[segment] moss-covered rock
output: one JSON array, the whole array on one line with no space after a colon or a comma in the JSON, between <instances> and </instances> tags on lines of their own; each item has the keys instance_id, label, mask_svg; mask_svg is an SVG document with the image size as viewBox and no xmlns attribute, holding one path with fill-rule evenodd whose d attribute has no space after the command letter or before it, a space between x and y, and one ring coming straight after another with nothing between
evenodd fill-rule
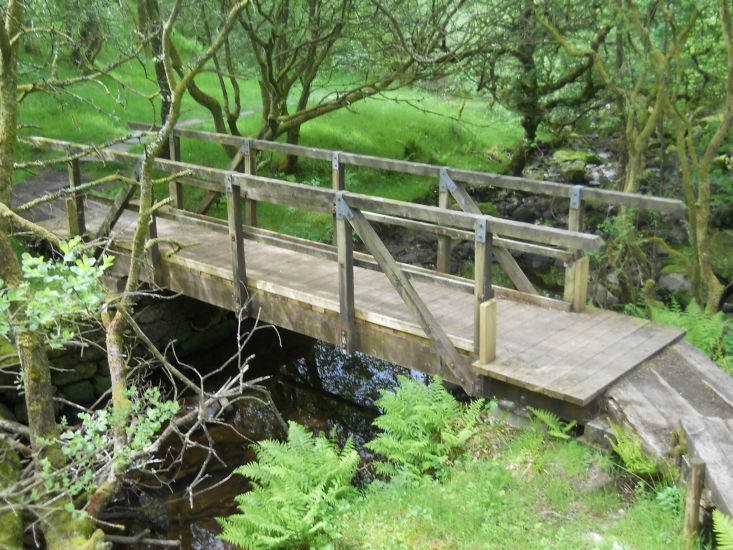
<instances>
[{"instance_id":1,"label":"moss-covered rock","mask_svg":"<svg viewBox=\"0 0 733 550\"><path fill-rule=\"evenodd\" d=\"M580 162L585 165L586 164L598 165L603 163L602 159L595 153L588 151L584 151L563 149L559 149L553 153L553 159L558 162Z\"/></svg>"},{"instance_id":2,"label":"moss-covered rock","mask_svg":"<svg viewBox=\"0 0 733 550\"><path fill-rule=\"evenodd\" d=\"M95 392L93 384L87 380L81 381L66 385L61 388L61 392L65 395L68 400L83 406L91 405L95 400Z\"/></svg>"},{"instance_id":3,"label":"moss-covered rock","mask_svg":"<svg viewBox=\"0 0 733 550\"><path fill-rule=\"evenodd\" d=\"M98 374L92 380L95 392L97 396L101 396L111 388L111 380L110 376L106 375L102 375Z\"/></svg>"},{"instance_id":4,"label":"moss-covered rock","mask_svg":"<svg viewBox=\"0 0 733 550\"><path fill-rule=\"evenodd\" d=\"M97 371L97 364L93 362L80 362L78 361L72 366L65 367L65 370L61 371L54 371L52 374L52 381L55 385L64 386L72 383L90 379L94 377Z\"/></svg>"},{"instance_id":5,"label":"moss-covered rock","mask_svg":"<svg viewBox=\"0 0 733 550\"><path fill-rule=\"evenodd\" d=\"M718 275L728 281L733 280L733 230L723 230L712 233L710 240L711 257L714 271Z\"/></svg>"}]
</instances>

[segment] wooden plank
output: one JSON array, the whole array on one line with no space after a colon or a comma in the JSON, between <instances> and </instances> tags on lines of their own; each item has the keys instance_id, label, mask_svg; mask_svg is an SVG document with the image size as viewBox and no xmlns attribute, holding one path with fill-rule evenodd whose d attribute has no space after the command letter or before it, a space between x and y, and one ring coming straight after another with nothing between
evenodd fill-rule
<instances>
[{"instance_id":1,"label":"wooden plank","mask_svg":"<svg viewBox=\"0 0 733 550\"><path fill-rule=\"evenodd\" d=\"M512 282L519 291L534 295L539 294L522 270L514 258L507 250L498 248L494 252L494 256L502 267Z\"/></svg>"},{"instance_id":2,"label":"wooden plank","mask_svg":"<svg viewBox=\"0 0 733 550\"><path fill-rule=\"evenodd\" d=\"M445 273L450 273L451 249L452 245L450 236L445 235L438 235L436 270L440 272ZM450 199L448 190L439 190L439 198L438 207L442 209L448 209L450 205L449 203Z\"/></svg>"},{"instance_id":3,"label":"wooden plank","mask_svg":"<svg viewBox=\"0 0 733 550\"><path fill-rule=\"evenodd\" d=\"M340 346L343 352L350 354L355 350L356 344L354 340L355 333L354 276L353 240L350 224L345 214L341 209L346 206L341 197L337 195L336 209L334 227L338 256L340 323ZM343 170L336 156L334 173L339 172L343 177ZM339 184L343 186L343 180L341 176Z\"/></svg>"},{"instance_id":4,"label":"wooden plank","mask_svg":"<svg viewBox=\"0 0 733 550\"><path fill-rule=\"evenodd\" d=\"M247 283L242 222L241 201L240 187L234 184L232 178L226 183L226 194L229 234L231 246L232 274L233 309L239 315L246 314L247 294Z\"/></svg>"},{"instance_id":5,"label":"wooden plank","mask_svg":"<svg viewBox=\"0 0 733 550\"><path fill-rule=\"evenodd\" d=\"M122 188L115 197L114 201L108 212L99 227L94 236L94 240L102 239L107 237L118 220L124 211L128 203L134 194L137 187L136 183L129 183Z\"/></svg>"},{"instance_id":6,"label":"wooden plank","mask_svg":"<svg viewBox=\"0 0 733 550\"><path fill-rule=\"evenodd\" d=\"M452 372L469 395L474 393L475 376L468 368L463 358L461 358L450 341L411 284L394 260L374 230L358 209L352 209L353 215L350 221L356 232L378 262L392 284L398 292L407 306L415 316L426 335L436 345L436 350L445 361L445 366Z\"/></svg>"}]
</instances>

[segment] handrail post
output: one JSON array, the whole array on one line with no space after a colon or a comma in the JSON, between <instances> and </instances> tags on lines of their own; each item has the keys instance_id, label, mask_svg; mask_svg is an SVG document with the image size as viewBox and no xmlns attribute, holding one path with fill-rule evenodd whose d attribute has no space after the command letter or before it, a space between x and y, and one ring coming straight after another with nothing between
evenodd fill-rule
<instances>
[{"instance_id":1,"label":"handrail post","mask_svg":"<svg viewBox=\"0 0 733 550\"><path fill-rule=\"evenodd\" d=\"M684 550L690 550L695 547L695 538L700 526L700 503L705 475L706 464L699 456L694 456L690 464L688 476L685 503L683 531L683 546Z\"/></svg>"},{"instance_id":2,"label":"handrail post","mask_svg":"<svg viewBox=\"0 0 733 550\"><path fill-rule=\"evenodd\" d=\"M172 206L177 209L184 209L183 190L183 183L177 180L174 180L169 183L169 195L172 201ZM172 161L181 161L180 137L171 134L169 137L169 156Z\"/></svg>"},{"instance_id":3,"label":"handrail post","mask_svg":"<svg viewBox=\"0 0 733 550\"><path fill-rule=\"evenodd\" d=\"M340 159L340 152L336 151L332 153L331 165L332 171L332 189L337 193L345 190L345 169L343 164ZM338 224L336 215L334 212L333 221L333 234L332 243L338 243L338 231L342 224Z\"/></svg>"},{"instance_id":4,"label":"handrail post","mask_svg":"<svg viewBox=\"0 0 733 550\"><path fill-rule=\"evenodd\" d=\"M482 304L492 299L494 295L492 285L492 253L493 235L490 230L487 218L483 217L476 220L475 236L474 289L475 308L474 315L474 352L479 353L481 340L484 335L482 330L481 321Z\"/></svg>"},{"instance_id":5,"label":"handrail post","mask_svg":"<svg viewBox=\"0 0 733 550\"><path fill-rule=\"evenodd\" d=\"M338 260L340 323L340 330L339 341L342 352L349 354L354 351L356 334L355 323L353 251L353 241L350 221L353 217L353 213L346 204L342 192L337 192L334 205L335 213L335 232Z\"/></svg>"},{"instance_id":6,"label":"handrail post","mask_svg":"<svg viewBox=\"0 0 733 550\"><path fill-rule=\"evenodd\" d=\"M450 263L452 242L450 236L438 236L438 242L436 268L438 272L446 273L450 273ZM447 168L441 168L440 172L439 189L439 199L438 204L439 208L445 209L449 209L450 193L449 189L445 182L445 177L447 174Z\"/></svg>"},{"instance_id":7,"label":"handrail post","mask_svg":"<svg viewBox=\"0 0 733 550\"><path fill-rule=\"evenodd\" d=\"M584 310L586 306L588 286L589 258L581 255L576 251L573 259L565 264L564 301L571 303L573 310L579 312ZM582 232L583 222L583 202L582 195L583 185L577 185L572 187L568 216L568 231Z\"/></svg>"},{"instance_id":8,"label":"handrail post","mask_svg":"<svg viewBox=\"0 0 733 550\"><path fill-rule=\"evenodd\" d=\"M155 241L158 237L157 224L157 215L152 211L148 229L147 258L149 266L149 278L152 284L158 287L163 287L161 258L159 244Z\"/></svg>"},{"instance_id":9,"label":"handrail post","mask_svg":"<svg viewBox=\"0 0 733 550\"><path fill-rule=\"evenodd\" d=\"M253 146L251 139L246 139L243 144L241 150L241 154L244 172L246 175L255 175L255 167ZM245 202L245 218L246 224L252 227L257 227L257 218L256 201L246 197Z\"/></svg>"},{"instance_id":10,"label":"handrail post","mask_svg":"<svg viewBox=\"0 0 733 550\"><path fill-rule=\"evenodd\" d=\"M229 234L231 243L233 286L233 306L238 318L245 312L247 301L247 287L243 236L241 200L241 191L240 186L234 183L234 175L230 173L226 177L225 189L226 195Z\"/></svg>"},{"instance_id":11,"label":"handrail post","mask_svg":"<svg viewBox=\"0 0 733 550\"><path fill-rule=\"evenodd\" d=\"M86 233L84 204L84 196L74 190L81 185L80 168L80 163L78 158L74 158L68 164L68 169L69 187L72 193L65 201L69 234L70 236L83 235Z\"/></svg>"}]
</instances>

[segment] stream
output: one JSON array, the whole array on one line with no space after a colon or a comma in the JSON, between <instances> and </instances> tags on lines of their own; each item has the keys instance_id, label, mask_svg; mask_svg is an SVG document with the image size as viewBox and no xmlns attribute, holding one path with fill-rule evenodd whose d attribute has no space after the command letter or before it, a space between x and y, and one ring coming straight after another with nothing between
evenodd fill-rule
<instances>
[{"instance_id":1,"label":"stream","mask_svg":"<svg viewBox=\"0 0 733 550\"><path fill-rule=\"evenodd\" d=\"M233 472L240 465L255 458L250 447L254 442L269 438L284 439L285 433L270 407L260 399L249 399L235 403L225 416L230 425L211 425L209 429L219 461L212 459L206 470L207 478L199 483L192 499L186 492L207 455L200 449L187 450L182 461L176 464L176 477L165 485L155 480L141 484L144 488L125 494L107 510L104 520L127 525L127 536L147 531L146 537L177 541L186 549L225 549L235 547L216 539L219 528L215 518L237 512L235 497L249 488L245 478ZM266 384L283 419L295 421L318 433L328 433L341 444L351 435L364 459L371 454L362 446L376 434L371 422L378 412L374 404L382 390L396 388L399 374L426 380L425 375L358 353L348 357L329 344L282 332L277 336L272 328L252 340L255 357L250 364L249 378L271 375ZM209 351L186 360L203 371L219 365L234 349L224 346L213 353ZM153 545L136 544L136 548L161 548ZM356 484L365 482L357 474Z\"/></svg>"}]
</instances>

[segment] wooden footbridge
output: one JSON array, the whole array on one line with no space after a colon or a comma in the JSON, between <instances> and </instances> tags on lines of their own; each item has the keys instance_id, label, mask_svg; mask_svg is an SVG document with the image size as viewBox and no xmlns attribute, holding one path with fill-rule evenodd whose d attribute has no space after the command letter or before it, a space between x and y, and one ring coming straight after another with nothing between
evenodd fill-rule
<instances>
[{"instance_id":1,"label":"wooden footbridge","mask_svg":"<svg viewBox=\"0 0 733 550\"><path fill-rule=\"evenodd\" d=\"M705 482L722 510L733 510L732 455L705 435L705 427L719 424L731 432L728 445L733 449L733 383L714 364L680 340L682 331L636 318L586 307L589 254L603 247L600 237L583 231L582 216L585 203L647 209L679 217L685 209L677 200L477 172L223 135L179 128L170 139L171 159L156 159L156 170L173 177L167 192L170 205L157 208L148 231L155 244L148 249L144 278L149 283L340 346L346 352L359 351L458 383L471 395L498 395L554 410L592 426L599 409L636 430L649 450L661 455L670 450L670 432L682 424L690 448L709 462ZM63 152L69 165L68 187L60 191L66 198L36 210L37 221L60 236L79 234L91 239L102 238L117 258L113 273L123 278L127 272L131 237L136 223L135 182L124 186L113 200L104 200L81 186L80 160L138 167L142 156L122 151L34 137L36 147ZM568 203L568 227L563 229L525 223L484 215L464 186L491 187L547 195ZM438 206L426 206L350 192L345 186L345 166L358 166L435 178L439 188ZM334 244L323 244L257 227L257 203L266 202L333 215ZM255 155L265 152L298 156L330 162L333 186L325 189L255 175ZM393 225L437 236L437 270L399 263L383 243L374 224ZM540 296L513 256L516 252L549 257L566 267L563 300ZM205 167L181 161L181 138L217 143L237 151L227 170ZM451 242L473 242L474 278L468 279L449 273ZM515 286L514 290L491 284L494 259ZM193 209L184 209L186 194L192 187L205 190L204 200ZM226 197L227 221L206 214L218 196ZM50 189L23 188L23 199L46 194ZM354 242L361 242L364 252L354 251Z\"/></svg>"},{"instance_id":2,"label":"wooden footbridge","mask_svg":"<svg viewBox=\"0 0 733 550\"><path fill-rule=\"evenodd\" d=\"M159 244L151 247L146 278L151 283L219 306L256 315L266 322L339 345L345 352L360 351L413 369L440 374L475 396L515 388L536 398L543 395L565 404L567 416L586 417L595 399L613 382L681 336L681 331L615 313L586 308L589 253L601 249L601 238L581 231L584 202L649 209L680 216L684 205L674 200L420 164L183 129L177 129L170 141L174 160L158 159L155 167L165 174L183 174L169 185L171 205L157 209L149 231ZM130 240L137 216L130 204L136 185L128 184L108 207L79 193L66 198L66 212L43 222L58 235L79 233L95 237L111 236L118 275L126 272ZM465 184L539 193L568 200L568 229L535 225L484 215L466 190ZM345 188L344 169L349 165L434 177L439 185L439 205L429 206L352 193ZM257 228L257 201L333 214L335 245L312 242ZM325 160L331 164L334 185L329 189L255 176L253 159L259 150ZM374 223L405 227L437 236L437 271L398 263L381 240ZM566 269L564 301L540 296L510 252L515 251L545 256L562 261ZM70 163L70 186L80 186L80 159L136 166L142 157L112 148L92 149L87 146L37 138L34 144L76 156ZM215 142L238 150L227 171L180 161L180 138ZM474 280L448 274L451 241L473 241ZM208 208L220 193L226 196L228 221L205 215ZM517 288L507 289L491 285L494 258ZM183 209L188 188L205 189L205 199L194 212ZM354 235L366 251L354 252ZM453 198L461 210L450 208Z\"/></svg>"}]
</instances>

